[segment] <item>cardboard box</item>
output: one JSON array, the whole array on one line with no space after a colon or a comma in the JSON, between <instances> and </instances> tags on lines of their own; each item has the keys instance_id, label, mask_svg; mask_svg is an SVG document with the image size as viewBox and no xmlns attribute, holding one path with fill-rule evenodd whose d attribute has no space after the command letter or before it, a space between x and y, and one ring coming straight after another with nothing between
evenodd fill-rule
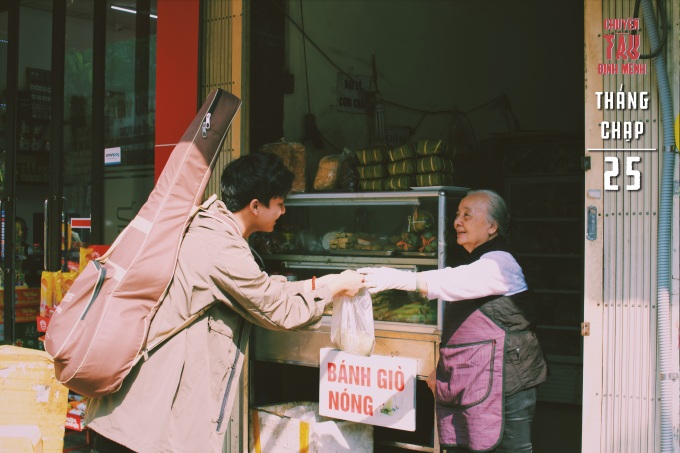
<instances>
[{"instance_id":1,"label":"cardboard box","mask_svg":"<svg viewBox=\"0 0 680 453\"><path fill-rule=\"evenodd\" d=\"M294 402L260 407L250 410L249 436L250 453L279 452L319 452L324 451L331 452L364 453L374 452L373 425L319 417L319 403L303 402ZM299 419L285 415L288 411L301 412L299 407L305 407L309 411Z\"/></svg>"},{"instance_id":2,"label":"cardboard box","mask_svg":"<svg viewBox=\"0 0 680 453\"><path fill-rule=\"evenodd\" d=\"M43 452L62 453L63 447L68 389L57 381L54 375L54 366L52 358L46 352L10 346L0 346L0 415L0 426L38 425L42 436Z\"/></svg>"},{"instance_id":3,"label":"cardboard box","mask_svg":"<svg viewBox=\"0 0 680 453\"><path fill-rule=\"evenodd\" d=\"M39 426L35 425L23 426L10 425L12 426L0 426L0 450L4 453L43 453L43 445L41 432Z\"/></svg>"}]
</instances>

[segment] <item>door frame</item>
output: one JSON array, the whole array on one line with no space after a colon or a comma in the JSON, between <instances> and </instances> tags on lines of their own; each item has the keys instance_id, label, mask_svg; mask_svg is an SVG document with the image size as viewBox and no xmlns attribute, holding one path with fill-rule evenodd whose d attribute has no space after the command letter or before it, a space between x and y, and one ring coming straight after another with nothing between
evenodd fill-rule
<instances>
[{"instance_id":1,"label":"door frame","mask_svg":"<svg viewBox=\"0 0 680 453\"><path fill-rule=\"evenodd\" d=\"M51 71L51 110L52 136L50 158L50 180L46 211L48 216L45 270L56 271L61 268L61 250L63 198L63 151L65 51L67 0L53 0L52 24ZM105 117L104 109L105 93L106 17L109 4L103 0L94 3L93 31L93 69L91 141L92 145L91 168L92 179L91 238L92 243L103 244L103 165ZM17 131L19 78L20 20L21 0L10 0L5 2L8 12L7 88L5 174L5 195L2 199L0 209L5 211L5 225L15 225L17 199L15 162L18 149ZM4 291L3 299L4 337L0 344L15 344L15 291ZM2 261L2 271L5 282L13 282L15 278L15 254L7 252ZM15 244L15 227L4 230L4 251L13 251Z\"/></svg>"},{"instance_id":2,"label":"door frame","mask_svg":"<svg viewBox=\"0 0 680 453\"><path fill-rule=\"evenodd\" d=\"M589 324L589 335L584 336L583 375L582 451L600 452L602 391L603 303L603 220L602 215L604 203L603 191L604 153L590 153L586 149L603 148L603 143L597 125L602 122L603 114L597 107L595 92L603 90L603 77L592 71L602 59L603 46L602 31L602 0L584 0L584 61L585 138L584 151L585 158L590 160L590 170L585 172L583 233L585 237L584 248L584 322ZM597 236L594 241L587 238L587 211L592 205L597 211Z\"/></svg>"}]
</instances>

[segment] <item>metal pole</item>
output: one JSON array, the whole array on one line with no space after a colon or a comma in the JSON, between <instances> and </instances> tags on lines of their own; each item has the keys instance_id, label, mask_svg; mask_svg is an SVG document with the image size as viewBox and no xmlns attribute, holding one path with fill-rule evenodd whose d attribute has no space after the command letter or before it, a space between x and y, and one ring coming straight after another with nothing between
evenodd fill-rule
<instances>
[{"instance_id":1,"label":"metal pole","mask_svg":"<svg viewBox=\"0 0 680 453\"><path fill-rule=\"evenodd\" d=\"M447 202L446 192L440 190L438 200L439 209L438 240L438 268L442 269L446 267L446 246L445 242L446 216L446 200ZM440 333L443 328L444 301L438 298L437 321L437 328Z\"/></svg>"},{"instance_id":2,"label":"metal pole","mask_svg":"<svg viewBox=\"0 0 680 453\"><path fill-rule=\"evenodd\" d=\"M15 176L15 160L17 145L17 103L18 81L19 29L19 23L20 5L18 1L8 2L8 40L7 63L6 118L6 135L4 197L1 204L3 226L3 258L2 266L4 282L4 308L3 312L4 324L4 344L14 344L15 330L15 293L14 289L15 271Z\"/></svg>"},{"instance_id":3,"label":"metal pole","mask_svg":"<svg viewBox=\"0 0 680 453\"><path fill-rule=\"evenodd\" d=\"M55 0L53 4L51 80L51 114L52 136L50 155L50 197L52 201L48 206L49 212L48 236L49 250L46 245L45 251L48 255L47 266L47 271L57 271L61 268L62 246L62 197L63 181L62 177L63 151L64 82L65 54L66 0ZM64 234L68 234L67 228L64 228Z\"/></svg>"},{"instance_id":4,"label":"metal pole","mask_svg":"<svg viewBox=\"0 0 680 453\"><path fill-rule=\"evenodd\" d=\"M105 71L106 49L106 19L107 3L103 1L94 2L93 47L92 120L91 183L91 201L90 205L91 225L91 242L95 244L103 244L103 224L104 220L103 209L103 173L105 141Z\"/></svg>"}]
</instances>

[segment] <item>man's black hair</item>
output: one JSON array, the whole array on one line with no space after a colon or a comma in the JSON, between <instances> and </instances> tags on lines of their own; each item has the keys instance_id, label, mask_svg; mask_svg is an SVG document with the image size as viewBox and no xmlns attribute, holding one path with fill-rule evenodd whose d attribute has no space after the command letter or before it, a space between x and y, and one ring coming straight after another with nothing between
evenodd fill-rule
<instances>
[{"instance_id":1,"label":"man's black hair","mask_svg":"<svg viewBox=\"0 0 680 453\"><path fill-rule=\"evenodd\" d=\"M285 165L281 157L272 153L259 153L259 152L242 156L229 164L224 168L221 178L221 185L222 199L228 209L233 212L237 212L249 205L252 200L256 199L267 208L270 200L275 197L285 198L292 189L294 174Z\"/></svg>"}]
</instances>

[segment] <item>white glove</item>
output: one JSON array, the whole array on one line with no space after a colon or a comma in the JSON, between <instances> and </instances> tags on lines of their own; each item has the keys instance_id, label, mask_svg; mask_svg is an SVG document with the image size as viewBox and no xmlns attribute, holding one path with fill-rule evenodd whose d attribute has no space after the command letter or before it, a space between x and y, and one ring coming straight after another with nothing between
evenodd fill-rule
<instances>
[{"instance_id":1,"label":"white glove","mask_svg":"<svg viewBox=\"0 0 680 453\"><path fill-rule=\"evenodd\" d=\"M356 271L364 275L364 282L367 289L372 294L391 289L407 291L416 291L416 272L398 270L393 268L384 267L378 268L361 268Z\"/></svg>"}]
</instances>

